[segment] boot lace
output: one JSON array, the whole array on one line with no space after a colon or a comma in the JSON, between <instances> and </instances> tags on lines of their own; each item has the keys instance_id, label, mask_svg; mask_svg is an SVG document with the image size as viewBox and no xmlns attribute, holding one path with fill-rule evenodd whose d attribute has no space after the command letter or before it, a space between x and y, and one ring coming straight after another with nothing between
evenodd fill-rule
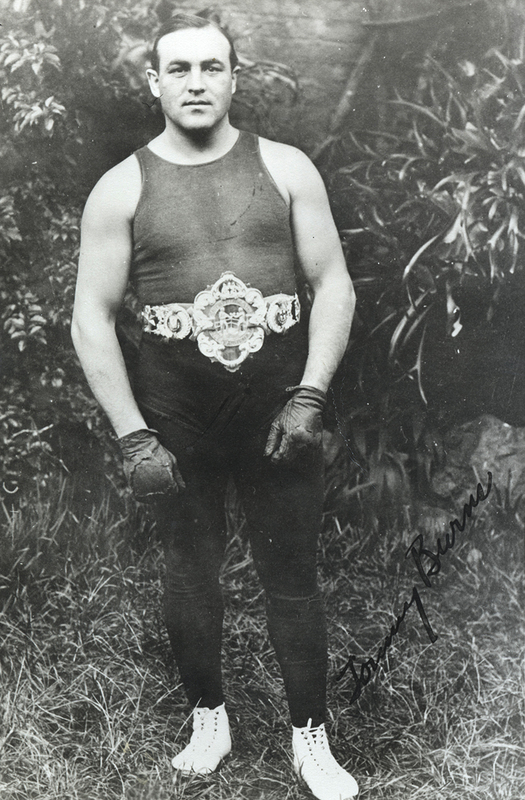
<instances>
[{"instance_id":1,"label":"boot lace","mask_svg":"<svg viewBox=\"0 0 525 800\"><path fill-rule=\"evenodd\" d=\"M191 736L189 744L191 748L198 748L199 752L204 752L213 746L218 729L219 708L214 709L202 708L198 707L194 709L193 732Z\"/></svg>"},{"instance_id":2,"label":"boot lace","mask_svg":"<svg viewBox=\"0 0 525 800\"><path fill-rule=\"evenodd\" d=\"M328 776L334 777L340 775L344 770L335 760L330 750L326 735L325 727L323 723L318 728L310 728L310 719L308 726L300 731L301 735L305 742L312 760L317 767ZM304 767L308 767L304 758L300 768L302 772Z\"/></svg>"}]
</instances>

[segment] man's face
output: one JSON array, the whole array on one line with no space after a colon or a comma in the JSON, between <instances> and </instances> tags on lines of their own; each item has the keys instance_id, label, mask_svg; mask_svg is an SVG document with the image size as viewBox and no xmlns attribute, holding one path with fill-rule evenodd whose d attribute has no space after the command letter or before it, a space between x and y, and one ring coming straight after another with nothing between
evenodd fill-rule
<instances>
[{"instance_id":1,"label":"man's face","mask_svg":"<svg viewBox=\"0 0 525 800\"><path fill-rule=\"evenodd\" d=\"M160 98L161 106L166 117L177 127L185 131L202 131L212 129L226 117L236 85L236 68L232 74L230 62L230 44L221 32L212 27L184 29L167 34L158 42L159 71L147 70L150 88L154 96Z\"/></svg>"}]
</instances>

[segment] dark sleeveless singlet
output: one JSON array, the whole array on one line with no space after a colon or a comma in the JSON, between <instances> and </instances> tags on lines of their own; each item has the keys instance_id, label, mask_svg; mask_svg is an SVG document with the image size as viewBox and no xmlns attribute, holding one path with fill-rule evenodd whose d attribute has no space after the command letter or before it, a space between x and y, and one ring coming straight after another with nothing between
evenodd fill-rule
<instances>
[{"instance_id":1,"label":"dark sleeveless singlet","mask_svg":"<svg viewBox=\"0 0 525 800\"><path fill-rule=\"evenodd\" d=\"M135 153L141 166L143 185L133 224L133 251L131 280L143 305L193 301L196 294L215 282L227 269L266 296L282 292L292 295L296 290L295 257L288 208L261 158L257 136L242 131L234 147L220 159L201 165L178 165L165 160L145 147ZM135 397L143 411L163 414L196 431L207 429L234 408L238 418L240 405L251 420L248 425L268 424L282 400L285 387L298 383L302 375L307 353L307 314L302 314L301 322L283 335L267 334L263 347L247 359L235 373L227 372L223 366L200 353L195 342L188 339L166 342L153 334L143 335L134 382Z\"/></svg>"},{"instance_id":2,"label":"dark sleeveless singlet","mask_svg":"<svg viewBox=\"0 0 525 800\"><path fill-rule=\"evenodd\" d=\"M294 252L288 208L261 158L257 135L241 131L237 142L223 157L208 163L196 165L178 165L163 159L146 147L136 152L142 171L142 189L133 224L133 252L131 280L143 305L175 302L192 302L196 294L215 282L224 271L230 270L245 282L267 295L283 292L291 294L295 293Z\"/></svg>"}]
</instances>

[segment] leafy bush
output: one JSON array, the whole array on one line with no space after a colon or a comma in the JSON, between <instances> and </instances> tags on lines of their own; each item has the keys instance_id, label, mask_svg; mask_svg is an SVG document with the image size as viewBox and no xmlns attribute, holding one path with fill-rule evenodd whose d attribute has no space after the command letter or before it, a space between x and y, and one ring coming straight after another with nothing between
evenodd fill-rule
<instances>
[{"instance_id":1,"label":"leafy bush","mask_svg":"<svg viewBox=\"0 0 525 800\"><path fill-rule=\"evenodd\" d=\"M171 4L140 0L107 0L101 4L75 0L20 0L4 15L0 48L1 99L4 113L0 123L0 172L3 180L0 196L0 348L3 380L0 389L0 485L8 494L27 489L36 481L45 486L51 471L74 460L76 442L70 439L88 428L97 437L107 436L107 427L88 390L71 346L69 331L78 253L80 216L84 201L99 175L159 133L162 127L162 116L152 104L143 73L149 45L162 16L171 14ZM292 72L271 62L255 63L241 57L244 69L236 112L256 128L261 126L269 107L292 101L297 87Z\"/></svg>"},{"instance_id":2,"label":"leafy bush","mask_svg":"<svg viewBox=\"0 0 525 800\"><path fill-rule=\"evenodd\" d=\"M358 294L358 317L338 401L354 432L354 448L367 460L370 471L359 479L387 489L392 497L407 501L407 474L418 475L420 488L426 486L442 455L439 427L489 410L510 422L525 423L521 393L523 366L509 360L508 353L522 341L519 301L523 299L523 276L525 225L525 65L522 42L508 37L502 50L492 45L485 53L458 58L455 48L436 47L421 60L412 92L401 96L398 92L387 102L383 125L379 131L344 131L338 140L328 169L336 212ZM517 380L515 405L508 404L512 379ZM490 392L503 393L489 409Z\"/></svg>"}]
</instances>

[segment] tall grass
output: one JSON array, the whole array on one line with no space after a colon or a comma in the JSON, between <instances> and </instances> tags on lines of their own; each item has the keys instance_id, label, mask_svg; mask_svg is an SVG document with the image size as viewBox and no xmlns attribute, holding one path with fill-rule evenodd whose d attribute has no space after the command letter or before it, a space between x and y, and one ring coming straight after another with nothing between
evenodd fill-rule
<instances>
[{"instance_id":1,"label":"tall grass","mask_svg":"<svg viewBox=\"0 0 525 800\"><path fill-rule=\"evenodd\" d=\"M164 800L168 798L218 798L222 800L290 800L306 796L292 775L289 725L278 669L267 638L262 594L252 567L241 517L232 503L229 510L230 538L223 574L226 605L224 653L226 689L235 749L215 776L172 781L170 759L190 735L189 712L176 672L160 614L162 557L146 512L110 493L95 509L80 512L64 483L50 500L41 499L19 511L5 509L0 544L0 670L2 686L0 741L0 795L7 800L118 800ZM320 573L330 623L330 731L334 752L359 780L363 798L401 800L519 800L523 796L524 762L521 748L524 725L521 663L525 644L520 592L523 564L521 520L493 494L444 558L442 571L429 590L420 583L415 566L404 555L415 534L424 533L427 546L435 550L425 519L413 520L411 530L356 529L327 513L320 551ZM349 704L354 682L349 672L339 681L336 676L351 654L358 665L375 653L416 583L438 640L431 645L414 608L410 610L381 665L357 702Z\"/></svg>"}]
</instances>

